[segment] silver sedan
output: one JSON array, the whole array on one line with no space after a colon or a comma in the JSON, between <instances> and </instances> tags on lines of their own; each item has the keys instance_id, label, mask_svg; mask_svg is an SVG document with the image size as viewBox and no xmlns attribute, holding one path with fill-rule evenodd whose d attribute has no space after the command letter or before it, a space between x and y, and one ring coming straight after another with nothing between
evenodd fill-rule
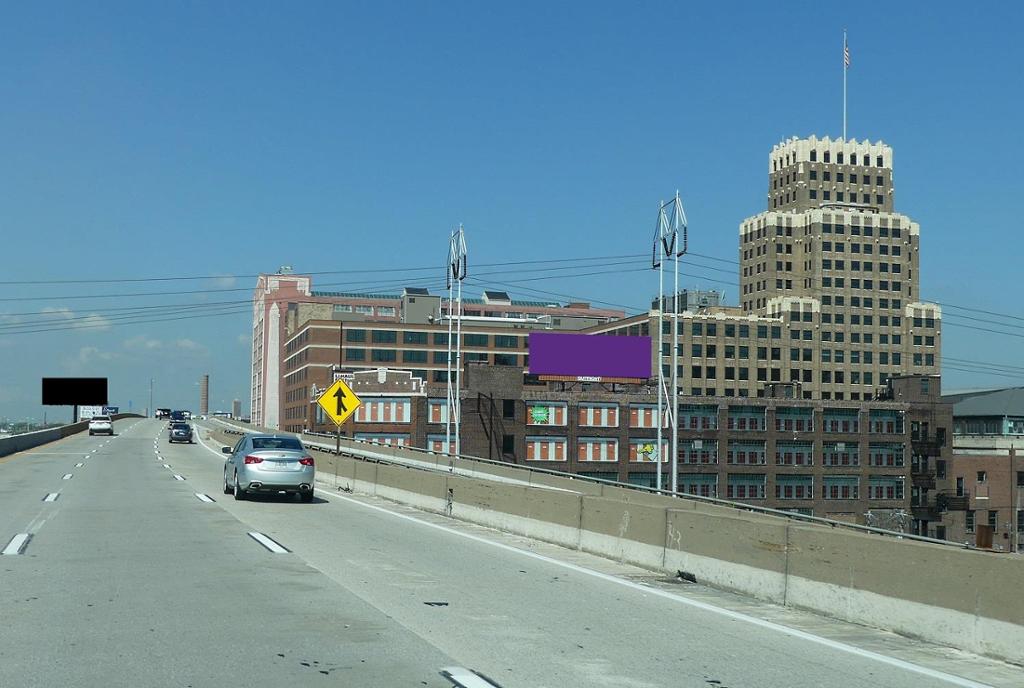
<instances>
[{"instance_id":1,"label":"silver sedan","mask_svg":"<svg viewBox=\"0 0 1024 688\"><path fill-rule=\"evenodd\" d=\"M246 434L232 447L224 447L222 451L229 455L224 464L224 494L233 494L236 500L244 500L249 493L298 494L304 502L311 502L314 494L315 462L298 438L288 435Z\"/></svg>"}]
</instances>

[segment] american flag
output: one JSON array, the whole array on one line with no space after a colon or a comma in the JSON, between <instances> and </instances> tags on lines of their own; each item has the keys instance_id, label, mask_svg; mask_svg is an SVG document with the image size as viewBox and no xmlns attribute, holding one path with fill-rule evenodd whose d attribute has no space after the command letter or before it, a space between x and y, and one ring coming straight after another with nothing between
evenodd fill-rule
<instances>
[{"instance_id":1,"label":"american flag","mask_svg":"<svg viewBox=\"0 0 1024 688\"><path fill-rule=\"evenodd\" d=\"M850 53L848 45L844 39L844 63L847 69L850 65Z\"/></svg>"}]
</instances>

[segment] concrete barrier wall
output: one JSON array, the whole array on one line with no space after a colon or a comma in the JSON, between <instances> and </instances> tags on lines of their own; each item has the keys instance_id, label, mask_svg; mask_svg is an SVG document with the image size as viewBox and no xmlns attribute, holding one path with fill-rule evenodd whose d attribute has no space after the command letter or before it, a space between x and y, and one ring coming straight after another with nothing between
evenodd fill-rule
<instances>
[{"instance_id":1,"label":"concrete barrier wall","mask_svg":"<svg viewBox=\"0 0 1024 688\"><path fill-rule=\"evenodd\" d=\"M1024 596L1016 595L1024 575L1024 560L1018 557L983 553L811 524L727 507L545 475L536 487L323 454L318 460L320 485L370 494L482 525L584 551L672 575L680 571L694 575L698 582L764 599L1018 663L1024 663ZM597 487L600 494L578 488ZM524 477L522 470L508 477Z\"/></svg>"},{"instance_id":2,"label":"concrete barrier wall","mask_svg":"<svg viewBox=\"0 0 1024 688\"><path fill-rule=\"evenodd\" d=\"M88 427L88 421L82 421L77 423L12 436L0 439L0 456L4 456L22 451L46 444L80 432L86 431ZM114 421L128 418L142 417L134 414L119 414L112 417Z\"/></svg>"}]
</instances>

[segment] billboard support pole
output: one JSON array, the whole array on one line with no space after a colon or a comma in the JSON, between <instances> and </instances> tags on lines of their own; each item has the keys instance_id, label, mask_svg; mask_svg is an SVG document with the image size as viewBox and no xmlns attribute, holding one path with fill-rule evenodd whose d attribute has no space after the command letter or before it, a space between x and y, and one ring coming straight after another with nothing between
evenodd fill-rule
<instances>
[{"instance_id":1,"label":"billboard support pole","mask_svg":"<svg viewBox=\"0 0 1024 688\"><path fill-rule=\"evenodd\" d=\"M444 453L449 456L449 471L454 472L454 459L452 455L452 433L454 425L454 455L458 456L461 451L461 401L462 339L461 332L462 310L462 284L467 274L467 252L463 227L460 223L457 230L451 232L449 241L448 264L446 268L446 285L448 289L448 324L446 429ZM454 348L452 343L453 326L453 312L456 319ZM453 382L453 371L458 378Z\"/></svg>"},{"instance_id":2,"label":"billboard support pole","mask_svg":"<svg viewBox=\"0 0 1024 688\"><path fill-rule=\"evenodd\" d=\"M673 337L672 344L673 348L672 365L672 448L671 471L671 489L673 493L678 492L678 372L679 296L679 269L680 257L686 254L688 240L687 222L679 194L678 189L674 197L671 219L672 242L674 246L674 262L675 282L673 300Z\"/></svg>"},{"instance_id":3,"label":"billboard support pole","mask_svg":"<svg viewBox=\"0 0 1024 688\"><path fill-rule=\"evenodd\" d=\"M687 222L678 190L672 201L659 203L659 208L652 257L652 268L659 269L658 330L658 454L658 464L656 476L656 488L662 490L662 426L664 422L664 405L669 404L668 415L671 437L671 476L669 486L672 492L678 492L678 398L679 326L679 258L687 252ZM671 392L667 388L663 362L664 300L663 262L670 255L673 259L674 281L673 304L671 323L672 332L671 343ZM680 242L680 229L683 237Z\"/></svg>"}]
</instances>

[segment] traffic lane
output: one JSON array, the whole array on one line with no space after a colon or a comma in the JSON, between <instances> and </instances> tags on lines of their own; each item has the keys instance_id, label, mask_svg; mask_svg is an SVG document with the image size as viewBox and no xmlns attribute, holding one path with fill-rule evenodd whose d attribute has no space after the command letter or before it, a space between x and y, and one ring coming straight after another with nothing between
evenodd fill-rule
<instances>
[{"instance_id":1,"label":"traffic lane","mask_svg":"<svg viewBox=\"0 0 1024 688\"><path fill-rule=\"evenodd\" d=\"M497 678L506 686L583 685L710 685L709 680L731 685L788 686L945 686L949 683L714 612L690 607L636 586L625 586L509 549L500 548L356 503L360 500L334 494L318 505L303 505L285 499L261 497L258 501L222 502L224 509L257 528L271 532L317 569L460 661ZM222 483L222 462L212 451L178 451L175 461L190 470L192 483L216 490ZM652 573L634 569L637 576L652 579ZM491 530L477 529L483 538L491 537Z\"/></svg>"},{"instance_id":2,"label":"traffic lane","mask_svg":"<svg viewBox=\"0 0 1024 688\"><path fill-rule=\"evenodd\" d=\"M209 685L277 686L288 683L336 685L447 686L436 672L453 661L290 554L273 554L247 535L250 529L215 504L199 502L189 481L176 481L162 465L126 443L122 451L112 448L101 455L103 468L65 496L60 514L23 557L5 558L0 584L0 599L12 601L5 616L5 641L0 647L0 686ZM152 434L134 443L152 447Z\"/></svg>"},{"instance_id":3,"label":"traffic lane","mask_svg":"<svg viewBox=\"0 0 1024 688\"><path fill-rule=\"evenodd\" d=\"M35 531L36 527L31 525L52 507L45 506L54 503L42 501L49 495L62 493L73 481L76 473L86 470L93 453L110 440L105 437L89 437L87 433L79 433L60 440L7 456L0 466L0 550L15 533Z\"/></svg>"}]
</instances>

